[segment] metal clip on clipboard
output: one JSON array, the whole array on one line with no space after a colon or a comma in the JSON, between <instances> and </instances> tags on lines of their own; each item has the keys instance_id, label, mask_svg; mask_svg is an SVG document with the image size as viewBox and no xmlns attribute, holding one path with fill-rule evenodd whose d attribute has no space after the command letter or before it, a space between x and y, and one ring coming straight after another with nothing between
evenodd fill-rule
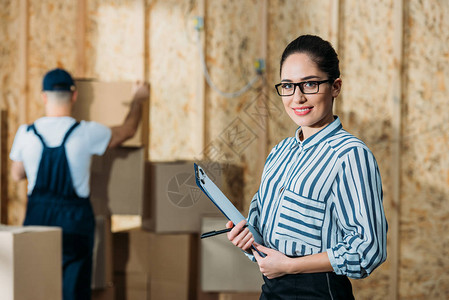
<instances>
[{"instance_id":1,"label":"metal clip on clipboard","mask_svg":"<svg viewBox=\"0 0 449 300\"><path fill-rule=\"evenodd\" d=\"M247 220L245 218L230 201L216 185L210 179L202 168L196 164L194 164L196 184L208 197L217 207L223 214L224 216L235 224L237 224L243 220ZM247 224L248 229L252 234L256 243L263 245L263 240L261 236L255 228L251 225ZM266 254L259 252L253 245L252 248L260 254L263 258Z\"/></svg>"}]
</instances>

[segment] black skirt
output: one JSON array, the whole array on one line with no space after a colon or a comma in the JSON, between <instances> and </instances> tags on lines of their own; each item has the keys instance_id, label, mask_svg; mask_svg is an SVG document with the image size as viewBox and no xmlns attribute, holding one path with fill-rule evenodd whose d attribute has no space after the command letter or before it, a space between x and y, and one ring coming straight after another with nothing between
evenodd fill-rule
<instances>
[{"instance_id":1,"label":"black skirt","mask_svg":"<svg viewBox=\"0 0 449 300\"><path fill-rule=\"evenodd\" d=\"M337 275L333 272L326 272L324 273L296 274L287 275L272 279L263 276L264 282L261 295L259 300L300 300L298 299L305 300L353 300L352 286L348 278L342 275Z\"/></svg>"}]
</instances>

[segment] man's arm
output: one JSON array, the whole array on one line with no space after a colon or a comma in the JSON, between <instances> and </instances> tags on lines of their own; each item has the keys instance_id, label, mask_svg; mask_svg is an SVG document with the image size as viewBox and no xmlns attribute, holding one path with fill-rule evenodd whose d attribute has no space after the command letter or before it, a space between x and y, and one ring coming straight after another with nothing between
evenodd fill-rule
<instances>
[{"instance_id":1,"label":"man's arm","mask_svg":"<svg viewBox=\"0 0 449 300\"><path fill-rule=\"evenodd\" d=\"M13 161L11 167L11 175L13 180L15 181L19 181L26 178L26 175L23 163L20 161Z\"/></svg>"},{"instance_id":2,"label":"man's arm","mask_svg":"<svg viewBox=\"0 0 449 300\"><path fill-rule=\"evenodd\" d=\"M133 99L127 116L124 121L122 125L111 127L111 138L109 143L108 148L113 148L118 146L135 135L142 115L142 108L143 104L149 97L149 87L147 83L138 83L136 87Z\"/></svg>"}]
</instances>

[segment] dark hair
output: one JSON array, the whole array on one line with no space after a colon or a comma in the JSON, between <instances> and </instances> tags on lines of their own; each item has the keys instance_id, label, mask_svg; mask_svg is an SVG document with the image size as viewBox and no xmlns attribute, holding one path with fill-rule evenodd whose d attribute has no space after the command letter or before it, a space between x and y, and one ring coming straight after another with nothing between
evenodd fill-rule
<instances>
[{"instance_id":1,"label":"dark hair","mask_svg":"<svg viewBox=\"0 0 449 300\"><path fill-rule=\"evenodd\" d=\"M302 35L297 38L290 43L285 49L282 55L280 62L280 73L282 70L283 64L287 57L295 53L303 53L308 54L311 59L316 63L319 69L327 74L330 80L334 80L340 77L339 60L336 52L330 43L317 36L313 35Z\"/></svg>"}]
</instances>

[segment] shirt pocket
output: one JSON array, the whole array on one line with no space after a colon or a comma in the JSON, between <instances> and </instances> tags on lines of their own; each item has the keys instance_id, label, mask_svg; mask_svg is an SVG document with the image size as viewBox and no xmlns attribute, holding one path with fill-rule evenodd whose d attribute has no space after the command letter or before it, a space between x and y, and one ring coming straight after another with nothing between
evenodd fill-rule
<instances>
[{"instance_id":1,"label":"shirt pocket","mask_svg":"<svg viewBox=\"0 0 449 300\"><path fill-rule=\"evenodd\" d=\"M305 255L317 253L321 252L322 229L325 211L325 203L319 201L304 197L289 190L285 190L281 202L276 233L279 239L288 241L296 249L292 249L292 254L301 255Z\"/></svg>"}]
</instances>

